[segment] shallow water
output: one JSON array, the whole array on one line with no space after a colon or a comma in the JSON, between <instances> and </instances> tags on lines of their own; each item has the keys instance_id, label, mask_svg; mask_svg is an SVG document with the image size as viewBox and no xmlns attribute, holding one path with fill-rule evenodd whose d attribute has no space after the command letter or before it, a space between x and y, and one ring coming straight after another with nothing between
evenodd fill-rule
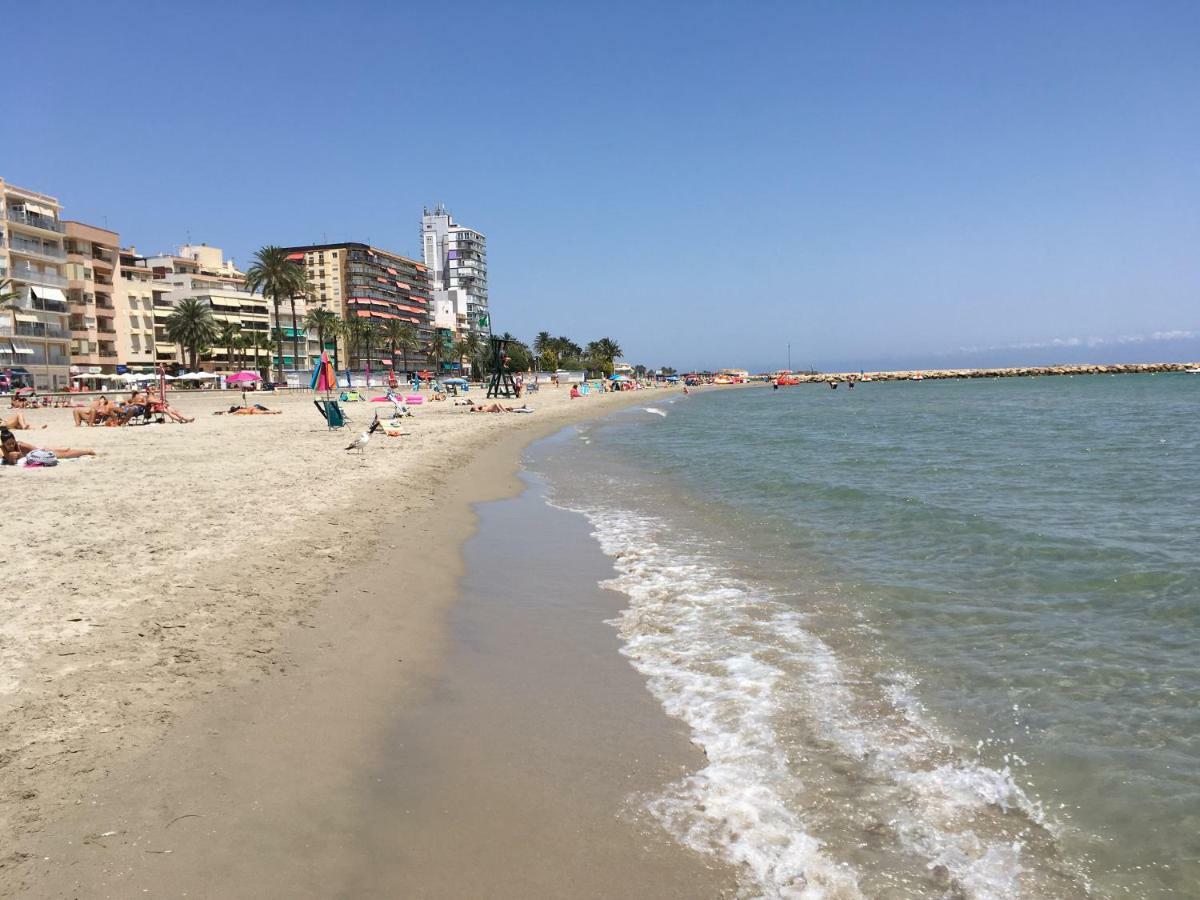
<instances>
[{"instance_id":1,"label":"shallow water","mask_svg":"<svg viewBox=\"0 0 1200 900\"><path fill-rule=\"evenodd\" d=\"M1185 375L872 384L833 391L818 386L704 393L659 400L576 430L575 439L531 456L531 466L549 480L554 503L584 513L618 572L610 583L629 603L616 622L624 652L667 712L685 722L709 759L703 770L644 801L677 840L739 865L748 895L944 897L1196 896L1200 873L1200 530L1194 510L1200 495L1200 378Z\"/></svg>"}]
</instances>

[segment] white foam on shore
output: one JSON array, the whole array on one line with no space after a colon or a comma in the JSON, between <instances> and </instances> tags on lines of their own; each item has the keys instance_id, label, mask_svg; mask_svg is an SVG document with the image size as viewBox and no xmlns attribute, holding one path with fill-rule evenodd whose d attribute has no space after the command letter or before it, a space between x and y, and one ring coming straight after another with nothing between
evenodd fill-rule
<instances>
[{"instance_id":1,"label":"white foam on shore","mask_svg":"<svg viewBox=\"0 0 1200 900\"><path fill-rule=\"evenodd\" d=\"M964 896L986 900L1020 895L1021 844L981 836L971 827L975 816L990 808L1018 808L1037 822L1041 815L1005 770L999 771L959 758L919 707L902 672L884 693L891 705L887 715L867 717L856 710L859 699L846 684L853 680L830 647L804 626L804 617L793 608L724 573L718 563L690 550L673 549L665 521L624 511L592 508L576 510L586 515L619 574L605 585L625 593L630 603L616 621L624 651L667 713L687 723L708 764L647 804L652 814L687 846L713 854L739 867L758 895L772 897L845 898L862 896L859 874L812 831L802 809L792 808L804 773L789 766L789 751L775 723L798 717L872 776L890 785L906 799L891 825L902 849L926 861L926 868L943 867Z\"/></svg>"},{"instance_id":2,"label":"white foam on shore","mask_svg":"<svg viewBox=\"0 0 1200 900\"><path fill-rule=\"evenodd\" d=\"M665 417L669 414L666 411L659 408L653 407L642 407L643 411L663 417Z\"/></svg>"}]
</instances>

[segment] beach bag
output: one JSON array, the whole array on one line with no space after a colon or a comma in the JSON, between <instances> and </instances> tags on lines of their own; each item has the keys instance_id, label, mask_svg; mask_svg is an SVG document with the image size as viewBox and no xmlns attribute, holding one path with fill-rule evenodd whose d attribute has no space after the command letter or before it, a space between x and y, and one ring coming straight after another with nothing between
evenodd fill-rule
<instances>
[{"instance_id":1,"label":"beach bag","mask_svg":"<svg viewBox=\"0 0 1200 900\"><path fill-rule=\"evenodd\" d=\"M27 454L25 460L27 466L49 467L58 465L58 459L52 451L45 449L33 449Z\"/></svg>"}]
</instances>

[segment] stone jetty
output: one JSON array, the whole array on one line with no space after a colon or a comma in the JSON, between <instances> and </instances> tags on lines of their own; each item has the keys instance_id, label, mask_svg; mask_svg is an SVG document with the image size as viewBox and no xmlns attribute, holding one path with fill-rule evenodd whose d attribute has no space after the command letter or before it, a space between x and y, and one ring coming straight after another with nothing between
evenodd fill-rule
<instances>
[{"instance_id":1,"label":"stone jetty","mask_svg":"<svg viewBox=\"0 0 1200 900\"><path fill-rule=\"evenodd\" d=\"M1187 363L1153 363L1094 365L1060 365L999 368L941 369L855 373L822 373L793 375L802 383L824 383L832 381L888 381L954 379L971 379L1118 374L1147 374L1181 372L1200 369L1200 362Z\"/></svg>"}]
</instances>

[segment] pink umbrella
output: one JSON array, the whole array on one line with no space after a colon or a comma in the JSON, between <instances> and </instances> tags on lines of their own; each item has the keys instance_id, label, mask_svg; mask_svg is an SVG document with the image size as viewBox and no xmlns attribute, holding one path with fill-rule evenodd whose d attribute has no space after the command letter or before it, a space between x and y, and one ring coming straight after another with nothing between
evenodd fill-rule
<instances>
[{"instance_id":1,"label":"pink umbrella","mask_svg":"<svg viewBox=\"0 0 1200 900\"><path fill-rule=\"evenodd\" d=\"M227 383L244 383L260 381L261 379L259 375L253 372L247 371L242 371L230 376L226 379Z\"/></svg>"}]
</instances>

